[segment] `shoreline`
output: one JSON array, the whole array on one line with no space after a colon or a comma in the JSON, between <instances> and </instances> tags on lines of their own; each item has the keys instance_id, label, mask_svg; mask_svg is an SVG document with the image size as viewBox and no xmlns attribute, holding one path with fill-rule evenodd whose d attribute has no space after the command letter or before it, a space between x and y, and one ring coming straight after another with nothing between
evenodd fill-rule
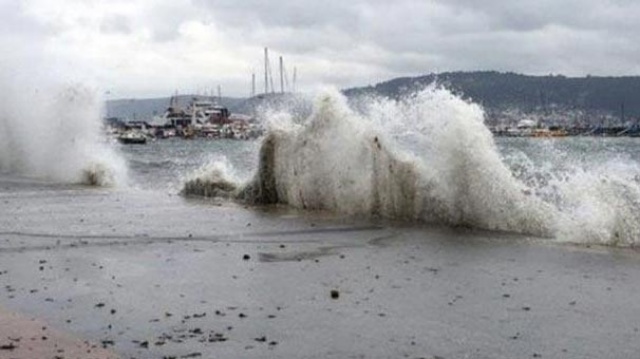
<instances>
[{"instance_id":1,"label":"shoreline","mask_svg":"<svg viewBox=\"0 0 640 359\"><path fill-rule=\"evenodd\" d=\"M114 191L68 186L61 190L46 184L25 181L16 185L0 181L0 307L0 346L19 336L21 348L0 351L0 358L118 358L140 358L185 357L306 359L458 357L502 359L535 357L572 359L632 357L640 351L639 288L635 283L640 274L640 259L634 249L615 249L558 244L507 233L385 223L374 225L324 214L224 206L143 191ZM42 327L47 327L47 340L42 340ZM50 352L63 348L65 353Z\"/></svg>"}]
</instances>

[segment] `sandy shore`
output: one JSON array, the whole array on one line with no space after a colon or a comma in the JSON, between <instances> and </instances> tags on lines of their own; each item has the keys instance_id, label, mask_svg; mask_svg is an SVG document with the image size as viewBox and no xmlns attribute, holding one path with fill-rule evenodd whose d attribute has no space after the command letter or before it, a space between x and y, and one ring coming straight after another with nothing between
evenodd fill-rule
<instances>
[{"instance_id":1,"label":"sandy shore","mask_svg":"<svg viewBox=\"0 0 640 359\"><path fill-rule=\"evenodd\" d=\"M114 357L103 346L124 358L407 358L635 358L640 351L640 285L640 256L632 250L564 246L513 235L442 228L375 223L281 210L261 210L146 192L103 190L0 181L0 305L25 316L1 313L0 345L16 345L15 349L0 351L0 358L54 358L64 348L63 358ZM43 328L45 321L67 334Z\"/></svg>"}]
</instances>

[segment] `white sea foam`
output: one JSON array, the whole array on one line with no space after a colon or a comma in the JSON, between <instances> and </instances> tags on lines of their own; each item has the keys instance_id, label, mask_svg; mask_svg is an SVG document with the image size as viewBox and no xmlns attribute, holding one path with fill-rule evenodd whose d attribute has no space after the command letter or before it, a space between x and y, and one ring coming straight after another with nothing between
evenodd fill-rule
<instances>
[{"instance_id":1,"label":"white sea foam","mask_svg":"<svg viewBox=\"0 0 640 359\"><path fill-rule=\"evenodd\" d=\"M481 107L463 100L442 89L431 87L399 101L371 98L350 104L338 91L327 91L317 98L312 114L301 124L283 112L273 115L260 152L260 160L254 179L243 185L238 184L228 188L237 198L253 203L283 203L300 209L327 210L347 215L380 217L515 232L553 238L563 241L623 245L633 245L640 242L640 191L637 181L625 177L625 169L570 167L557 171L534 163L523 154L516 160L520 166L507 166L496 147L493 136L484 125L484 114ZM199 178L206 183L234 183L224 176L225 171L218 171L214 177ZM186 188L186 192L203 193Z\"/></svg>"},{"instance_id":2,"label":"white sea foam","mask_svg":"<svg viewBox=\"0 0 640 359\"><path fill-rule=\"evenodd\" d=\"M615 162L609 162L597 167L588 169L579 168L574 170L570 175L550 180L548 186L557 194L555 203L560 212L556 218L557 236L559 240L577 243L590 243L632 246L640 243L640 188L634 178L628 178L628 172L622 172L614 170Z\"/></svg>"},{"instance_id":3,"label":"white sea foam","mask_svg":"<svg viewBox=\"0 0 640 359\"><path fill-rule=\"evenodd\" d=\"M100 135L102 101L96 89L86 85L92 83L87 64L71 53L61 53L46 51L50 48L40 35L39 23L16 8L15 16L23 21L29 31L7 32L0 34L0 44L5 51L0 61L0 171L63 182L97 185L111 185L124 182L126 175L126 164L114 150L105 144Z\"/></svg>"},{"instance_id":4,"label":"white sea foam","mask_svg":"<svg viewBox=\"0 0 640 359\"><path fill-rule=\"evenodd\" d=\"M0 81L4 95L0 100L0 171L70 183L79 183L92 185L107 186L126 182L126 164L113 148L109 147L101 136L101 119L100 102L95 91L81 85L75 85L60 87L49 84L32 85L19 83L15 80Z\"/></svg>"},{"instance_id":5,"label":"white sea foam","mask_svg":"<svg viewBox=\"0 0 640 359\"><path fill-rule=\"evenodd\" d=\"M215 197L227 198L232 197L237 189L237 184L239 181L231 164L225 156L217 156L204 164L186 177L182 191L183 194L192 196Z\"/></svg>"}]
</instances>

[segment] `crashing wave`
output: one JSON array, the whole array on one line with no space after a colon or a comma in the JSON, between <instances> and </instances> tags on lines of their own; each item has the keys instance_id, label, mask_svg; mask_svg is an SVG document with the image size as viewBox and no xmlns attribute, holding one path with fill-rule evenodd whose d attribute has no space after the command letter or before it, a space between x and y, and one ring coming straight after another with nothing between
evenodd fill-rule
<instances>
[{"instance_id":1,"label":"crashing wave","mask_svg":"<svg viewBox=\"0 0 640 359\"><path fill-rule=\"evenodd\" d=\"M214 160L195 171L185 182L181 194L189 196L214 197L223 198L235 198L238 187L235 180L231 179L233 177L231 173L231 164L224 158L218 160Z\"/></svg>"},{"instance_id":2,"label":"crashing wave","mask_svg":"<svg viewBox=\"0 0 640 359\"><path fill-rule=\"evenodd\" d=\"M550 176L543 181L529 181L516 178L497 150L493 137L483 123L484 113L479 106L465 101L442 89L429 88L401 101L370 99L360 102L356 113L343 96L336 92L324 93L316 102L313 113L300 124L285 115L275 116L260 149L258 167L253 178L242 185L226 176L227 171L217 171L214 176L196 176L186 183L183 192L187 194L231 198L254 204L285 204L299 209L322 210L353 216L379 217L521 233L573 242L630 245L640 242L640 192L638 184L618 178L598 179L590 178L579 183L555 180ZM573 176L575 182L581 177Z\"/></svg>"},{"instance_id":3,"label":"crashing wave","mask_svg":"<svg viewBox=\"0 0 640 359\"><path fill-rule=\"evenodd\" d=\"M341 95L333 93L322 96L309 120L301 126L280 126L271 129L263 141L258 168L254 179L234 191L234 197L250 203L263 204L281 203L302 209L327 210L350 215L360 215L409 220L415 220L548 235L550 230L544 225L548 219L543 203L526 194L521 186L514 181L491 145L486 149L472 142L457 141L462 148L449 155L458 155L444 161L440 158L427 161L398 149L375 124L351 110ZM452 138L464 134L457 132L480 130L491 136L480 122L480 126L470 129L455 125L448 126ZM185 193L203 192L200 188L219 186L217 181L203 186L202 181L196 187L192 181L185 186ZM512 180L500 186L482 187L500 178ZM448 100L457 102L451 105L469 105L451 95ZM497 168L476 168L487 163ZM491 208L498 200L500 208ZM488 162L481 154L492 157Z\"/></svg>"},{"instance_id":4,"label":"crashing wave","mask_svg":"<svg viewBox=\"0 0 640 359\"><path fill-rule=\"evenodd\" d=\"M52 89L34 92L27 90L12 89L7 96L0 100L0 157L0 171L35 177L46 178L54 181L101 186L111 186L124 183L127 177L126 163L112 148L105 144L101 136L100 106L94 91L77 84L59 91ZM2 84L11 88L14 84L3 82Z\"/></svg>"}]
</instances>

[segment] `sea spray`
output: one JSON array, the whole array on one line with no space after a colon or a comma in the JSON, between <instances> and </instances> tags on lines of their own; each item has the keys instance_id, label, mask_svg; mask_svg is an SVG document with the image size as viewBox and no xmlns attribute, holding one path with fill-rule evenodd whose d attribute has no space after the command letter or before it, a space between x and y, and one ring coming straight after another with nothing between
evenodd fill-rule
<instances>
[{"instance_id":1,"label":"sea spray","mask_svg":"<svg viewBox=\"0 0 640 359\"><path fill-rule=\"evenodd\" d=\"M82 56L68 52L53 51L44 33L48 27L22 6L9 6L12 16L23 25L9 31L0 31L0 45L5 50L0 62L0 172L64 182L103 185L122 184L126 178L126 164L116 151L105 143L100 134L102 101L96 86L90 86L93 77L87 70L91 67L82 61Z\"/></svg>"},{"instance_id":2,"label":"sea spray","mask_svg":"<svg viewBox=\"0 0 640 359\"><path fill-rule=\"evenodd\" d=\"M100 101L95 91L81 85L72 85L61 88L56 85L46 84L36 87L20 84L2 82L6 95L0 101L0 144L0 171L64 182L104 186L108 186L126 182L126 164L116 152L102 139L100 130L101 122Z\"/></svg>"},{"instance_id":3,"label":"sea spray","mask_svg":"<svg viewBox=\"0 0 640 359\"><path fill-rule=\"evenodd\" d=\"M624 165L616 169L616 160L596 167L588 167L584 164L580 167L573 168L563 176L554 176L540 189L555 193L553 203L559 210L559 214L556 218L556 238L561 241L576 243L586 243L625 246L633 246L640 243L640 188L636 180L629 174L640 173L639 168L631 169Z\"/></svg>"},{"instance_id":4,"label":"sea spray","mask_svg":"<svg viewBox=\"0 0 640 359\"><path fill-rule=\"evenodd\" d=\"M422 191L426 196L420 206L422 213L420 218L429 222L443 222L448 224L518 232L546 236L552 232L549 223L554 209L530 194L530 189L519 181L515 180L508 167L504 165L491 134L484 124L484 113L479 106L465 101L445 90L433 86L398 101L383 99L368 100L363 108L364 118L369 119L392 141L393 146L412 156L413 164L420 172L421 181L429 191Z\"/></svg>"},{"instance_id":5,"label":"sea spray","mask_svg":"<svg viewBox=\"0 0 640 359\"><path fill-rule=\"evenodd\" d=\"M225 156L221 156L211 160L200 167L187 177L181 193L185 195L192 196L227 198L232 198L236 193L238 180L233 171L233 167Z\"/></svg>"},{"instance_id":6,"label":"sea spray","mask_svg":"<svg viewBox=\"0 0 640 359\"><path fill-rule=\"evenodd\" d=\"M546 139L516 139L502 138L502 143L505 163L510 167L515 177L531 188L532 194L548 203L557 210L554 218L555 238L563 242L628 246L640 244L640 165L633 154L626 152L636 146L634 139L592 138Z\"/></svg>"},{"instance_id":7,"label":"sea spray","mask_svg":"<svg viewBox=\"0 0 640 359\"><path fill-rule=\"evenodd\" d=\"M356 216L370 216L456 225L548 235L550 230L547 225L551 215L543 202L528 194L525 187L514 179L501 161L489 133L482 124L482 111L443 90L429 88L421 95L403 103L376 101L359 113L352 110L343 96L335 91L320 95L309 118L301 125L286 125L286 117L281 117L271 125L260 152L259 167L253 180L236 190L236 197L251 203L281 203L302 209L325 210ZM412 146L402 147L398 142L413 141ZM469 120L469 107L474 117ZM409 133L413 138L402 138Z\"/></svg>"},{"instance_id":8,"label":"sea spray","mask_svg":"<svg viewBox=\"0 0 640 359\"><path fill-rule=\"evenodd\" d=\"M272 127L264 141L260 154L260 164L254 180L245 186L238 196L249 202L261 203L283 203L302 209L327 210L352 215L376 215L385 217L415 219L415 209L410 204L416 197L417 186L415 171L402 160L389 152L376 132L372 131L353 118L356 114L349 110L344 98L333 93L320 97L313 113L306 123L300 126L285 127L280 120L277 128Z\"/></svg>"},{"instance_id":9,"label":"sea spray","mask_svg":"<svg viewBox=\"0 0 640 359\"><path fill-rule=\"evenodd\" d=\"M400 100L369 98L349 102L336 91L324 92L315 102L312 113L302 122L283 112L271 113L268 132L263 140L256 172L252 180L242 183L224 177L225 170L213 177L201 178L198 188L213 186L205 195L216 195L220 183L224 184L224 194L249 203L260 204L280 203L301 209L326 210L346 215L387 218L522 233L576 243L593 243L628 246L640 243L640 187L632 174L640 174L640 169L630 169L624 160L594 164L568 158L566 152L543 140L532 140L546 156L530 157L515 148L503 159L492 135L484 125L484 113L480 106L463 100L443 89L431 87ZM186 185L185 192L203 194Z\"/></svg>"}]
</instances>

